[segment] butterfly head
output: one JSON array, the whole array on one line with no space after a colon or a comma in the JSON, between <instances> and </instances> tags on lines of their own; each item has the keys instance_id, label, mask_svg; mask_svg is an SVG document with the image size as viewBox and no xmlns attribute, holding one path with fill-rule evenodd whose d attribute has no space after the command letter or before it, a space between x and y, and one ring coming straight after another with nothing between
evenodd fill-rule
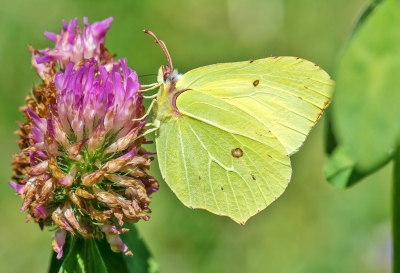
<instances>
[{"instance_id":1,"label":"butterfly head","mask_svg":"<svg viewBox=\"0 0 400 273\"><path fill-rule=\"evenodd\" d=\"M158 72L157 81L158 83L166 85L166 84L171 83L176 83L182 75L183 74L178 73L178 70L176 69L171 69L168 65L166 66L161 66Z\"/></svg>"},{"instance_id":2,"label":"butterfly head","mask_svg":"<svg viewBox=\"0 0 400 273\"><path fill-rule=\"evenodd\" d=\"M168 70L170 66L161 66L158 72L158 75L157 80L160 85L160 87L157 98L157 104L164 104L166 100L170 97L170 94L174 92L176 83L182 75L183 74L179 74L177 70Z\"/></svg>"}]
</instances>

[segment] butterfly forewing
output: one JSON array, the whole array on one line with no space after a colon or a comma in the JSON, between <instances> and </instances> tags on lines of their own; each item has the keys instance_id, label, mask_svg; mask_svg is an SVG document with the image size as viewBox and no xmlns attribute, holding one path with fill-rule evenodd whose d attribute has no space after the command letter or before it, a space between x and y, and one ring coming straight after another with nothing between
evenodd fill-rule
<instances>
[{"instance_id":1,"label":"butterfly forewing","mask_svg":"<svg viewBox=\"0 0 400 273\"><path fill-rule=\"evenodd\" d=\"M303 143L307 135L329 103L332 93L333 82L327 73L313 63L300 58L290 57L272 57L253 61L210 65L193 70L183 75L176 85L177 90L191 88L227 102L244 111L255 118L272 132L281 142L285 147L289 155L295 153Z\"/></svg>"}]
</instances>

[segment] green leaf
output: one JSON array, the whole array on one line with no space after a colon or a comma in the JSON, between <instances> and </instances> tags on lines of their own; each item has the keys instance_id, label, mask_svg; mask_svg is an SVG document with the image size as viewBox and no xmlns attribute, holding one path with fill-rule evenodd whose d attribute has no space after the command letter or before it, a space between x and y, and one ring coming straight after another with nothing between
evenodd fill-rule
<instances>
[{"instance_id":1,"label":"green leaf","mask_svg":"<svg viewBox=\"0 0 400 273\"><path fill-rule=\"evenodd\" d=\"M109 244L105 239L101 240L74 238L71 244L69 235L67 238L67 242L64 247L64 256L60 261L56 257L57 255L54 251L51 261L49 273L55 273L59 272L64 273L89 273L93 272L100 273L158 273L158 267L150 252L133 224L127 224L130 231L120 236L124 242L135 255L131 258L122 253L116 253L112 251Z\"/></svg>"},{"instance_id":2,"label":"green leaf","mask_svg":"<svg viewBox=\"0 0 400 273\"><path fill-rule=\"evenodd\" d=\"M127 256L123 255L123 258L125 261L130 273L158 273L158 267L155 261L146 245L144 241L140 236L134 224L128 224L127 227L131 230L126 233L121 235L121 237L124 242L129 248L133 252L134 256L132 257Z\"/></svg>"},{"instance_id":3,"label":"green leaf","mask_svg":"<svg viewBox=\"0 0 400 273\"><path fill-rule=\"evenodd\" d=\"M353 182L355 182L351 178L353 170L354 170L355 162L343 147L339 148L336 148L331 155L328 160L325 166L324 170L325 176L332 185L339 188L343 188L349 186Z\"/></svg>"},{"instance_id":4,"label":"green leaf","mask_svg":"<svg viewBox=\"0 0 400 273\"><path fill-rule=\"evenodd\" d=\"M365 21L374 11L377 6L381 4L384 0L374 0L369 3L367 3L366 7L362 11L356 24L355 24L353 32L350 38L354 35L354 33L358 30L360 26L362 26Z\"/></svg>"},{"instance_id":5,"label":"green leaf","mask_svg":"<svg viewBox=\"0 0 400 273\"><path fill-rule=\"evenodd\" d=\"M325 125L325 140L324 144L325 148L325 153L329 155L331 154L338 145L335 134L333 129L333 125L332 112L331 108L326 109L325 118L326 121L324 125Z\"/></svg>"},{"instance_id":6,"label":"green leaf","mask_svg":"<svg viewBox=\"0 0 400 273\"><path fill-rule=\"evenodd\" d=\"M371 15L378 5L384 1L382 0L374 0L367 4L360 13L351 33L346 41L343 46L343 49L338 55L337 61L338 59L339 61L348 45L354 35L363 24L367 18ZM325 123L325 152L330 155L338 144L333 127L332 108L328 108L326 111L325 118L326 122Z\"/></svg>"},{"instance_id":7,"label":"green leaf","mask_svg":"<svg viewBox=\"0 0 400 273\"><path fill-rule=\"evenodd\" d=\"M387 161L380 165L376 169L372 169L367 172L360 171L357 167L356 161L352 157L348 151L345 147L339 146L333 151L326 164L324 170L325 176L330 183L335 187L340 188L345 188L350 186L354 184L358 181L370 174L382 166L387 163Z\"/></svg>"},{"instance_id":8,"label":"green leaf","mask_svg":"<svg viewBox=\"0 0 400 273\"><path fill-rule=\"evenodd\" d=\"M129 271L126 262L124 258L125 254L122 252L117 253L112 251L109 244L106 239L102 239L104 240L97 240L96 242L102 258L107 269L107 273L129 273L133 271Z\"/></svg>"},{"instance_id":9,"label":"green leaf","mask_svg":"<svg viewBox=\"0 0 400 273\"><path fill-rule=\"evenodd\" d=\"M96 243L95 239L91 239L73 238L71 243L70 250L58 272L63 273L94 273L92 272L101 273L106 273L108 272L98 249Z\"/></svg>"},{"instance_id":10,"label":"green leaf","mask_svg":"<svg viewBox=\"0 0 400 273\"><path fill-rule=\"evenodd\" d=\"M351 184L379 168L392 158L395 145L400 132L400 94L399 90L400 82L400 11L397 1L388 0L377 6L367 18L363 18L363 24L358 26L357 29L344 52L336 70L336 81L335 98L332 104L332 122L335 139L347 150L345 154L341 151L334 151L326 169L328 176L332 183L342 186ZM353 166L348 166L351 160Z\"/></svg>"}]
</instances>

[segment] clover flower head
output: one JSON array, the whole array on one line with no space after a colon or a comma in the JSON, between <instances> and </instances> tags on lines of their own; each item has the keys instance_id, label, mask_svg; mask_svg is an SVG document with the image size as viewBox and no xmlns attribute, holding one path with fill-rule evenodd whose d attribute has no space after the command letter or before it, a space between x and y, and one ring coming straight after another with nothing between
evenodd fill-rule
<instances>
[{"instance_id":1,"label":"clover flower head","mask_svg":"<svg viewBox=\"0 0 400 273\"><path fill-rule=\"evenodd\" d=\"M27 105L23 108L27 122L18 122L20 129L16 132L20 137L18 143L22 151L14 155L12 180L8 182L16 193L22 197L23 201L20 211L28 211L27 221L31 219L38 223L41 228L45 226L57 227L52 246L61 259L67 234L89 238L106 238L114 252L123 252L127 255L133 254L122 241L119 235L129 231L122 226L127 222L134 223L142 219L148 221L150 195L158 190L158 183L148 172L151 161L150 153L145 151L141 145L148 143L143 136L146 119L137 73L128 67L126 59L121 59L116 62L103 58L101 48L97 46L104 42L104 35L112 18L88 26L86 18L84 31L80 33L76 19L68 24L64 22L64 27L60 35L46 34L56 42L56 49L40 51L33 54L42 57L33 57L37 64L36 69L44 81L32 90L33 97L26 97ZM56 59L59 63L58 68L53 64Z\"/></svg>"}]
</instances>

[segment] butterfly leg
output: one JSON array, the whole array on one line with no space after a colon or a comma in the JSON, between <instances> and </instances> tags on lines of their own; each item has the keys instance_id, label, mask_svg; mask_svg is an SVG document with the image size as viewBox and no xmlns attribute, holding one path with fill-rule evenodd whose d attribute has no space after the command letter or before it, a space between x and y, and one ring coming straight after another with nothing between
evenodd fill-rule
<instances>
[{"instance_id":1,"label":"butterfly leg","mask_svg":"<svg viewBox=\"0 0 400 273\"><path fill-rule=\"evenodd\" d=\"M161 83L155 83L153 84L147 85L143 85L140 87L145 87L145 89L141 89L137 92L143 93L148 91L153 90L161 86ZM147 87L149 88L146 88Z\"/></svg>"},{"instance_id":2,"label":"butterfly leg","mask_svg":"<svg viewBox=\"0 0 400 273\"><path fill-rule=\"evenodd\" d=\"M138 138L142 137L159 129L158 127L155 127L147 130L137 137ZM154 124L148 124L149 126Z\"/></svg>"},{"instance_id":3,"label":"butterfly leg","mask_svg":"<svg viewBox=\"0 0 400 273\"><path fill-rule=\"evenodd\" d=\"M159 95L157 94L159 93L155 94L151 96L143 96L143 98L148 99L154 99Z\"/></svg>"},{"instance_id":4,"label":"butterfly leg","mask_svg":"<svg viewBox=\"0 0 400 273\"><path fill-rule=\"evenodd\" d=\"M133 119L131 120L134 121L141 121L148 118L149 115L156 101L157 100L153 99L146 113L141 118Z\"/></svg>"}]
</instances>

